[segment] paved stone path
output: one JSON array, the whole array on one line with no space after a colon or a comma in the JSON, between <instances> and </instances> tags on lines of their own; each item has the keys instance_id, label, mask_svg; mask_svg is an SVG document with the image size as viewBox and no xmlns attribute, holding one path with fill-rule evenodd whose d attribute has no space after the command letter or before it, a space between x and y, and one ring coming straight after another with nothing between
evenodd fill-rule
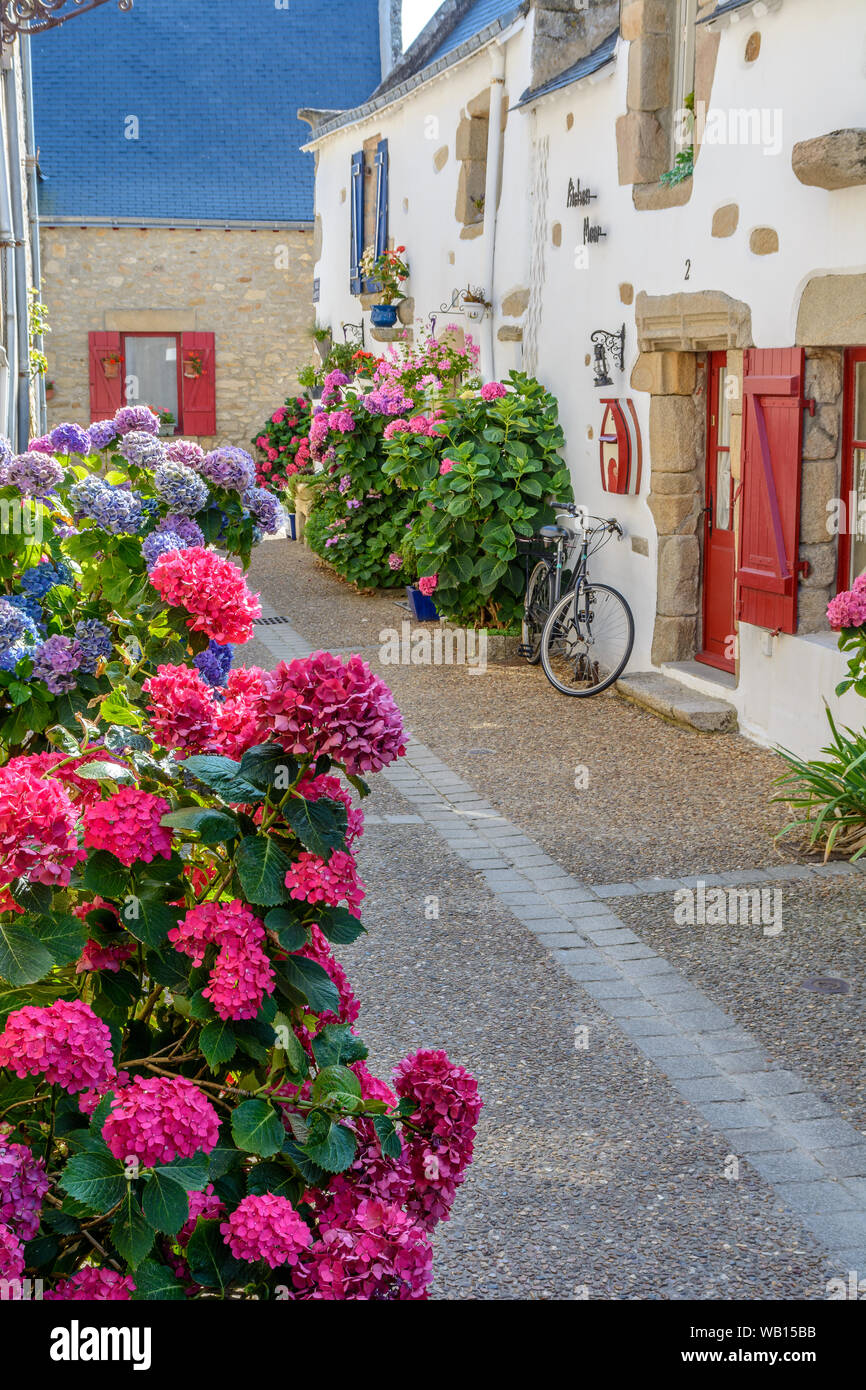
<instances>
[{"instance_id":1,"label":"paved stone path","mask_svg":"<svg viewBox=\"0 0 866 1390\"><path fill-rule=\"evenodd\" d=\"M742 1159L766 1181L794 1216L829 1253L831 1272L866 1271L866 1138L792 1070L776 1066L755 1038L635 933L612 911L610 900L698 886L752 886L780 879L839 877L857 872L846 865L773 865L770 869L683 878L653 878L590 887L578 880L414 737L406 756L382 775L412 809L367 816L366 854L380 827L385 834L421 824L431 829L495 899L541 945L596 1007L583 1023L579 1008L573 1018L575 1053L579 1055L600 1009L636 1052L666 1077L673 1090L700 1114L727 1148L726 1177L737 1178ZM267 622L280 616L266 606L256 636L276 661L306 655L313 648L286 622ZM730 1296L823 1296L815 1283L799 1292L736 1294ZM692 1291L637 1296L725 1296L724 1291L709 1294ZM587 1296L546 1289L539 1296Z\"/></svg>"}]
</instances>

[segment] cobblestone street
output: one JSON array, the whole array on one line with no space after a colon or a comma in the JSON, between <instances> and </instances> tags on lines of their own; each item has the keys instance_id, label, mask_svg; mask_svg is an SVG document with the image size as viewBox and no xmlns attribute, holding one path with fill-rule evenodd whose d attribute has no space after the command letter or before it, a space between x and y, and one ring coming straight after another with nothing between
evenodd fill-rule
<instances>
[{"instance_id":1,"label":"cobblestone street","mask_svg":"<svg viewBox=\"0 0 866 1390\"><path fill-rule=\"evenodd\" d=\"M579 703L558 698L537 668L490 665L484 674L457 667L381 665L378 633L402 623L401 594L358 595L334 579L303 546L275 540L260 547L250 577L266 607L244 661L269 667L315 647L360 652L392 687L413 737L407 757L384 776L369 801L359 863L368 885L367 937L342 959L366 1004L358 1025L382 1074L410 1047L439 1045L478 1074L485 1100L476 1158L452 1221L437 1238L437 1296L455 1298L825 1299L827 1280L866 1265L866 1107L861 1074L863 878L847 864L811 865L773 844L785 810L767 803L780 761L735 735L705 736L665 724L610 694ZM760 925L676 925L674 892L703 884L777 889L782 931L765 935ZM842 978L850 991L826 995L803 987L814 976Z\"/></svg>"}]
</instances>

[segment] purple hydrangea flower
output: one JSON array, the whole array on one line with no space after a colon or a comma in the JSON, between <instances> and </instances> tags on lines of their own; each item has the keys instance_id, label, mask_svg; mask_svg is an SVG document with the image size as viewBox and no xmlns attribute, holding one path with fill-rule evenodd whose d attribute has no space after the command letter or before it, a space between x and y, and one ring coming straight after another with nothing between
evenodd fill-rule
<instances>
[{"instance_id":1,"label":"purple hydrangea flower","mask_svg":"<svg viewBox=\"0 0 866 1390\"><path fill-rule=\"evenodd\" d=\"M173 512L191 516L203 509L209 501L209 492L201 478L189 468L179 463L169 462L161 465L154 474L153 480L154 488Z\"/></svg>"},{"instance_id":2,"label":"purple hydrangea flower","mask_svg":"<svg viewBox=\"0 0 866 1390\"><path fill-rule=\"evenodd\" d=\"M13 457L13 451L9 439L5 436L0 435L0 486L6 486L8 479L8 467Z\"/></svg>"},{"instance_id":3,"label":"purple hydrangea flower","mask_svg":"<svg viewBox=\"0 0 866 1390\"><path fill-rule=\"evenodd\" d=\"M61 454L75 454L83 457L88 455L92 449L92 441L87 431L77 424L67 422L59 425L52 430L49 437L51 442L51 451Z\"/></svg>"},{"instance_id":4,"label":"purple hydrangea flower","mask_svg":"<svg viewBox=\"0 0 866 1390\"><path fill-rule=\"evenodd\" d=\"M264 488L254 487L243 498L244 503L263 532L270 535L276 534L286 523L286 512L279 500L271 493Z\"/></svg>"},{"instance_id":5,"label":"purple hydrangea flower","mask_svg":"<svg viewBox=\"0 0 866 1390\"><path fill-rule=\"evenodd\" d=\"M168 461L184 464L186 466L197 470L205 455L205 451L197 443L180 439L169 444L165 449L165 454Z\"/></svg>"},{"instance_id":6,"label":"purple hydrangea flower","mask_svg":"<svg viewBox=\"0 0 866 1390\"><path fill-rule=\"evenodd\" d=\"M159 420L156 414L146 406L126 406L120 408L116 413L113 421L116 433L124 436L133 431L142 431L152 435L158 435L159 429Z\"/></svg>"},{"instance_id":7,"label":"purple hydrangea flower","mask_svg":"<svg viewBox=\"0 0 866 1390\"><path fill-rule=\"evenodd\" d=\"M20 583L21 587L25 594L40 601L54 585L72 585L72 574L67 565L46 560L22 572Z\"/></svg>"},{"instance_id":8,"label":"purple hydrangea flower","mask_svg":"<svg viewBox=\"0 0 866 1390\"><path fill-rule=\"evenodd\" d=\"M151 533L142 543L142 553L149 572L159 560L166 553L187 548L187 544L181 536L175 532L158 530Z\"/></svg>"},{"instance_id":9,"label":"purple hydrangea flower","mask_svg":"<svg viewBox=\"0 0 866 1390\"><path fill-rule=\"evenodd\" d=\"M111 656L113 651L113 645L110 629L103 623L96 619L78 621L75 628L75 638L82 650L81 669L89 673L95 672L100 661Z\"/></svg>"},{"instance_id":10,"label":"purple hydrangea flower","mask_svg":"<svg viewBox=\"0 0 866 1390\"><path fill-rule=\"evenodd\" d=\"M160 522L157 528L157 532L171 532L182 539L189 546L205 546L205 538L203 532L196 522L190 518L176 513L169 513Z\"/></svg>"},{"instance_id":11,"label":"purple hydrangea flower","mask_svg":"<svg viewBox=\"0 0 866 1390\"><path fill-rule=\"evenodd\" d=\"M44 436L31 440L28 446L28 451L51 454L52 450L52 444L51 435L49 434Z\"/></svg>"},{"instance_id":12,"label":"purple hydrangea flower","mask_svg":"<svg viewBox=\"0 0 866 1390\"><path fill-rule=\"evenodd\" d=\"M76 684L73 673L81 668L84 654L78 640L61 634L57 634L48 638L41 646L35 656L32 678L43 681L51 693L58 694L71 690Z\"/></svg>"},{"instance_id":13,"label":"purple hydrangea flower","mask_svg":"<svg viewBox=\"0 0 866 1390\"><path fill-rule=\"evenodd\" d=\"M88 430L88 434L90 438L93 451L101 451L109 447L117 437L117 428L113 419L92 423Z\"/></svg>"},{"instance_id":14,"label":"purple hydrangea flower","mask_svg":"<svg viewBox=\"0 0 866 1390\"><path fill-rule=\"evenodd\" d=\"M140 468L155 469L165 462L165 451L161 443L152 434L142 430L134 430L127 433L122 439L118 447L120 454L131 464Z\"/></svg>"},{"instance_id":15,"label":"purple hydrangea flower","mask_svg":"<svg viewBox=\"0 0 866 1390\"><path fill-rule=\"evenodd\" d=\"M38 498L45 498L57 487L64 477L62 465L48 454L30 450L25 454L14 456L8 467L7 474L9 484L18 488L22 495Z\"/></svg>"},{"instance_id":16,"label":"purple hydrangea flower","mask_svg":"<svg viewBox=\"0 0 866 1390\"><path fill-rule=\"evenodd\" d=\"M370 413L394 416L400 416L414 408L412 400L407 397L399 385L386 383L362 398L361 403Z\"/></svg>"},{"instance_id":17,"label":"purple hydrangea flower","mask_svg":"<svg viewBox=\"0 0 866 1390\"><path fill-rule=\"evenodd\" d=\"M255 483L255 462L245 450L232 446L223 446L205 455L199 466L199 470L213 485L242 494L247 492Z\"/></svg>"},{"instance_id":18,"label":"purple hydrangea flower","mask_svg":"<svg viewBox=\"0 0 866 1390\"><path fill-rule=\"evenodd\" d=\"M194 657L193 664L199 671L205 681L213 688L221 688L225 686L226 679L233 660L234 648L232 644L221 645L211 640L206 648Z\"/></svg>"},{"instance_id":19,"label":"purple hydrangea flower","mask_svg":"<svg viewBox=\"0 0 866 1390\"><path fill-rule=\"evenodd\" d=\"M142 500L133 492L125 488L108 484L101 479L92 475L73 485L69 492L69 499L76 517L82 517L91 520L102 529L112 534L133 534L140 529L143 519Z\"/></svg>"}]
</instances>

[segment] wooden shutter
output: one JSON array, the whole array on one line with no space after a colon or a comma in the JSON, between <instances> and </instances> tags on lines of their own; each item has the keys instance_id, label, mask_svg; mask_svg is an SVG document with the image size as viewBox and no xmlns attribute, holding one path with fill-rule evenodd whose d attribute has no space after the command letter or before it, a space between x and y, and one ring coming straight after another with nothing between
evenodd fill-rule
<instances>
[{"instance_id":1,"label":"wooden shutter","mask_svg":"<svg viewBox=\"0 0 866 1390\"><path fill-rule=\"evenodd\" d=\"M215 367L215 341L213 333L197 332L189 332L181 334L181 382L182 396L181 429L184 434L199 436L212 436L216 434ZM184 373L184 365L188 355L193 352L199 354L203 363L202 375L188 378Z\"/></svg>"},{"instance_id":2,"label":"wooden shutter","mask_svg":"<svg viewBox=\"0 0 866 1390\"><path fill-rule=\"evenodd\" d=\"M376 228L375 251L377 258L387 250L388 238L389 159L387 138L378 142L375 160L377 171L376 215Z\"/></svg>"},{"instance_id":3,"label":"wooden shutter","mask_svg":"<svg viewBox=\"0 0 866 1390\"><path fill-rule=\"evenodd\" d=\"M119 332L90 332L89 340L90 423L112 418L123 403L123 363L118 367L116 376L106 377L103 359L108 355L121 355L121 337Z\"/></svg>"},{"instance_id":4,"label":"wooden shutter","mask_svg":"<svg viewBox=\"0 0 866 1390\"><path fill-rule=\"evenodd\" d=\"M738 618L763 628L790 633L796 632L799 555L804 349L748 349L744 356L744 431L738 581Z\"/></svg>"},{"instance_id":5,"label":"wooden shutter","mask_svg":"<svg viewBox=\"0 0 866 1390\"><path fill-rule=\"evenodd\" d=\"M350 260L350 292L356 296L362 292L361 260L364 249L363 241L364 235L364 152L360 151L352 155L351 164L351 237Z\"/></svg>"}]
</instances>

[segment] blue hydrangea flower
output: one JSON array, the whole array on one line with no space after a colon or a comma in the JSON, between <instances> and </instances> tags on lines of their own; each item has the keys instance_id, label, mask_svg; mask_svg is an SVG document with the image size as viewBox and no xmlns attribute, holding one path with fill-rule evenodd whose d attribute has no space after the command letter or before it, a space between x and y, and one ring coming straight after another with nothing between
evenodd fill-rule
<instances>
[{"instance_id":1,"label":"blue hydrangea flower","mask_svg":"<svg viewBox=\"0 0 866 1390\"><path fill-rule=\"evenodd\" d=\"M3 598L0 602L0 651L7 651L17 644L34 645L39 642L39 633L35 623L20 607L11 604Z\"/></svg>"},{"instance_id":2,"label":"blue hydrangea flower","mask_svg":"<svg viewBox=\"0 0 866 1390\"><path fill-rule=\"evenodd\" d=\"M255 519L262 531L266 534L273 535L286 523L286 516L285 509L277 498L269 491L260 487L254 487L243 497L243 502Z\"/></svg>"},{"instance_id":3,"label":"blue hydrangea flower","mask_svg":"<svg viewBox=\"0 0 866 1390\"><path fill-rule=\"evenodd\" d=\"M35 597L28 593L23 593L9 596L6 601L10 604L24 612L39 629L43 625L44 617L42 607Z\"/></svg>"},{"instance_id":4,"label":"blue hydrangea flower","mask_svg":"<svg viewBox=\"0 0 866 1390\"><path fill-rule=\"evenodd\" d=\"M81 620L76 624L75 637L81 649L81 669L89 673L93 673L102 659L110 657L114 651L110 629L97 619Z\"/></svg>"},{"instance_id":5,"label":"blue hydrangea flower","mask_svg":"<svg viewBox=\"0 0 866 1390\"><path fill-rule=\"evenodd\" d=\"M198 524L190 518L174 513L170 513L158 524L157 531L162 532L171 532L180 537L189 546L205 546L204 534Z\"/></svg>"},{"instance_id":6,"label":"blue hydrangea flower","mask_svg":"<svg viewBox=\"0 0 866 1390\"><path fill-rule=\"evenodd\" d=\"M142 543L142 553L149 572L161 557L168 552L187 548L187 544L180 535L169 531L156 531L148 535Z\"/></svg>"},{"instance_id":7,"label":"blue hydrangea flower","mask_svg":"<svg viewBox=\"0 0 866 1390\"><path fill-rule=\"evenodd\" d=\"M92 520L97 526L111 534L134 534L140 529L143 521L142 499L135 493L124 487L108 484L101 479L91 475L73 485L69 492L69 499L76 516Z\"/></svg>"},{"instance_id":8,"label":"blue hydrangea flower","mask_svg":"<svg viewBox=\"0 0 866 1390\"><path fill-rule=\"evenodd\" d=\"M205 455L199 466L200 471L213 485L242 494L247 492L255 483L255 463L251 456L244 450L234 446L223 446Z\"/></svg>"},{"instance_id":9,"label":"blue hydrangea flower","mask_svg":"<svg viewBox=\"0 0 866 1390\"><path fill-rule=\"evenodd\" d=\"M154 488L173 512L188 516L194 515L207 505L209 497L208 489L199 476L183 464L168 462L157 468L153 478Z\"/></svg>"},{"instance_id":10,"label":"blue hydrangea flower","mask_svg":"<svg viewBox=\"0 0 866 1390\"><path fill-rule=\"evenodd\" d=\"M20 581L21 587L25 594L29 595L38 600L43 599L50 589L57 585L71 585L73 576L68 567L62 562L56 564L50 561L45 561L23 572Z\"/></svg>"},{"instance_id":11,"label":"blue hydrangea flower","mask_svg":"<svg viewBox=\"0 0 866 1390\"><path fill-rule=\"evenodd\" d=\"M121 440L117 450L129 463L140 468L155 469L166 461L164 447L152 434L142 430L129 431Z\"/></svg>"},{"instance_id":12,"label":"blue hydrangea flower","mask_svg":"<svg viewBox=\"0 0 866 1390\"><path fill-rule=\"evenodd\" d=\"M87 456L92 450L92 440L87 431L77 424L66 422L57 426L51 431L50 436L52 451L61 454L75 454L81 456Z\"/></svg>"},{"instance_id":13,"label":"blue hydrangea flower","mask_svg":"<svg viewBox=\"0 0 866 1390\"><path fill-rule=\"evenodd\" d=\"M13 452L10 441L6 436L0 435L0 486L4 486L8 484L8 467L11 462L13 456Z\"/></svg>"},{"instance_id":14,"label":"blue hydrangea flower","mask_svg":"<svg viewBox=\"0 0 866 1390\"><path fill-rule=\"evenodd\" d=\"M232 644L221 645L211 640L206 648L194 657L193 664L199 671L205 681L213 688L221 688L225 686L227 676L232 664L234 649Z\"/></svg>"},{"instance_id":15,"label":"blue hydrangea flower","mask_svg":"<svg viewBox=\"0 0 866 1390\"><path fill-rule=\"evenodd\" d=\"M117 428L113 419L93 423L88 429L88 433L93 451L101 451L109 447L117 436Z\"/></svg>"}]
</instances>

